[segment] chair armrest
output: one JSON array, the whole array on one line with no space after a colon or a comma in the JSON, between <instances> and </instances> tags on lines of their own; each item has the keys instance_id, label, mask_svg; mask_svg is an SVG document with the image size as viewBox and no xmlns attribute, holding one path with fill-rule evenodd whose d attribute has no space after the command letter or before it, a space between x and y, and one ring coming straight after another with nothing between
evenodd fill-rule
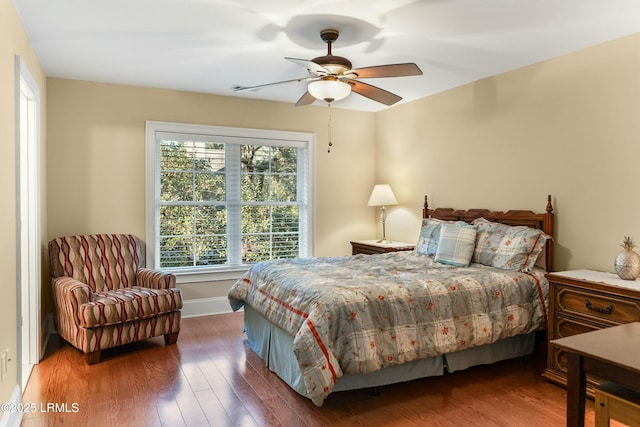
<instances>
[{"instance_id":1,"label":"chair armrest","mask_svg":"<svg viewBox=\"0 0 640 427\"><path fill-rule=\"evenodd\" d=\"M174 274L143 268L139 268L136 272L136 280L137 286L155 289L164 289L175 288L176 281L176 277Z\"/></svg>"},{"instance_id":2,"label":"chair armrest","mask_svg":"<svg viewBox=\"0 0 640 427\"><path fill-rule=\"evenodd\" d=\"M52 286L53 294L59 314L68 319L74 319L75 325L80 325L79 308L82 304L88 303L91 299L92 290L88 285L70 277L63 276L52 279Z\"/></svg>"}]
</instances>

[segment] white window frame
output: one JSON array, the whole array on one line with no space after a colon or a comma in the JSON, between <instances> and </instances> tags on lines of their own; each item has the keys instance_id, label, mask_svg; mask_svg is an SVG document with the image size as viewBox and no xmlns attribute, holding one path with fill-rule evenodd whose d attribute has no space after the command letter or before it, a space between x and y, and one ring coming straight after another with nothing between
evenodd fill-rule
<instances>
[{"instance_id":1,"label":"white window frame","mask_svg":"<svg viewBox=\"0 0 640 427\"><path fill-rule=\"evenodd\" d=\"M301 230L303 237L301 241L301 256L313 256L314 240L313 236L314 224L314 168L315 134L307 133L200 125L153 121L146 121L146 250L147 266L158 270L159 262L159 203L160 195L158 163L160 154L157 139L157 134L166 132L183 134L212 135L224 142L224 139L243 140L251 144L257 144L306 147L308 152L306 168L308 173L305 191L307 192L307 222L305 230ZM204 267L189 269L182 268L178 270L163 269L175 273L179 283L224 280L231 280L240 277L251 265L247 265Z\"/></svg>"}]
</instances>

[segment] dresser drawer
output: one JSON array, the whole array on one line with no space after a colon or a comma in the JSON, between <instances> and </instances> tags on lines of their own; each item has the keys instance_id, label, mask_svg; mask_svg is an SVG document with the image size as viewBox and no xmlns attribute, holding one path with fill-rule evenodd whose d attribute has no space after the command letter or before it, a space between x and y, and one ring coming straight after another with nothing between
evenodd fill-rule
<instances>
[{"instance_id":1,"label":"dresser drawer","mask_svg":"<svg viewBox=\"0 0 640 427\"><path fill-rule=\"evenodd\" d=\"M561 316L559 316L554 319L554 328L553 335L554 339L565 337L601 329L602 326L576 319L568 318ZM550 356L553 368L562 372L566 373L566 367L567 363L565 351L552 345L551 344L549 358Z\"/></svg>"},{"instance_id":2,"label":"dresser drawer","mask_svg":"<svg viewBox=\"0 0 640 427\"><path fill-rule=\"evenodd\" d=\"M386 252L383 248L371 247L373 246L358 245L360 246L353 246L352 249L352 255L361 254L369 255L376 254L381 254Z\"/></svg>"},{"instance_id":3,"label":"dresser drawer","mask_svg":"<svg viewBox=\"0 0 640 427\"><path fill-rule=\"evenodd\" d=\"M554 339L602 329L605 325L599 325L577 319L568 318L561 316L554 319L554 330L553 335ZM560 376L562 385L566 384L567 366L567 352L559 348L554 345L550 345L547 364L548 368L544 375L547 377L551 376L551 380L557 382ZM588 395L592 396L594 386L597 386L601 381L595 376L587 375Z\"/></svg>"},{"instance_id":4,"label":"dresser drawer","mask_svg":"<svg viewBox=\"0 0 640 427\"><path fill-rule=\"evenodd\" d=\"M558 286L556 292L556 313L565 313L585 318L589 318L595 321L600 321L610 325L640 321L640 300L628 299L614 295L595 292L589 290L577 289L572 287Z\"/></svg>"},{"instance_id":5,"label":"dresser drawer","mask_svg":"<svg viewBox=\"0 0 640 427\"><path fill-rule=\"evenodd\" d=\"M597 324L577 318L570 318L562 316L556 316L554 323L553 339L556 339L576 335L582 333L598 330L611 325Z\"/></svg>"},{"instance_id":6,"label":"dresser drawer","mask_svg":"<svg viewBox=\"0 0 640 427\"><path fill-rule=\"evenodd\" d=\"M401 251L412 251L415 249L415 245L402 242L389 242L383 243L373 240L367 241L351 241L352 251L352 255L361 254L370 255Z\"/></svg>"}]
</instances>

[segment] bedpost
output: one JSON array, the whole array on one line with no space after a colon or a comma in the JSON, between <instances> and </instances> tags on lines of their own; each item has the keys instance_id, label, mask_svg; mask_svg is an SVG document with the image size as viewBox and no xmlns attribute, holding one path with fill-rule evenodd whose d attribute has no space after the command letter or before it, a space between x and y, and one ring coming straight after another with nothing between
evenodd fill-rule
<instances>
[{"instance_id":1,"label":"bedpost","mask_svg":"<svg viewBox=\"0 0 640 427\"><path fill-rule=\"evenodd\" d=\"M422 218L428 218L428 206L427 195L424 196L423 214Z\"/></svg>"},{"instance_id":2,"label":"bedpost","mask_svg":"<svg viewBox=\"0 0 640 427\"><path fill-rule=\"evenodd\" d=\"M548 194L544 226L543 232L551 236L554 236L554 229L552 196ZM548 272L553 272L553 256L554 252L553 249L554 243L552 238L547 241L545 249L546 253L546 257L547 269Z\"/></svg>"}]
</instances>

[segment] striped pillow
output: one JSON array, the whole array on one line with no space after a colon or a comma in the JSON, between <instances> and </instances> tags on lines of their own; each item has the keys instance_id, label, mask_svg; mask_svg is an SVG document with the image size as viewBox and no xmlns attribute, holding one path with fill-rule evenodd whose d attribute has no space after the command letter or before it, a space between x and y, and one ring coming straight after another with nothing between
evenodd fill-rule
<instances>
[{"instance_id":1,"label":"striped pillow","mask_svg":"<svg viewBox=\"0 0 640 427\"><path fill-rule=\"evenodd\" d=\"M474 251L477 231L475 226L466 224L465 226L449 224L443 224L440 231L439 242L435 257L435 261L442 263L459 267L466 267L470 264Z\"/></svg>"}]
</instances>

